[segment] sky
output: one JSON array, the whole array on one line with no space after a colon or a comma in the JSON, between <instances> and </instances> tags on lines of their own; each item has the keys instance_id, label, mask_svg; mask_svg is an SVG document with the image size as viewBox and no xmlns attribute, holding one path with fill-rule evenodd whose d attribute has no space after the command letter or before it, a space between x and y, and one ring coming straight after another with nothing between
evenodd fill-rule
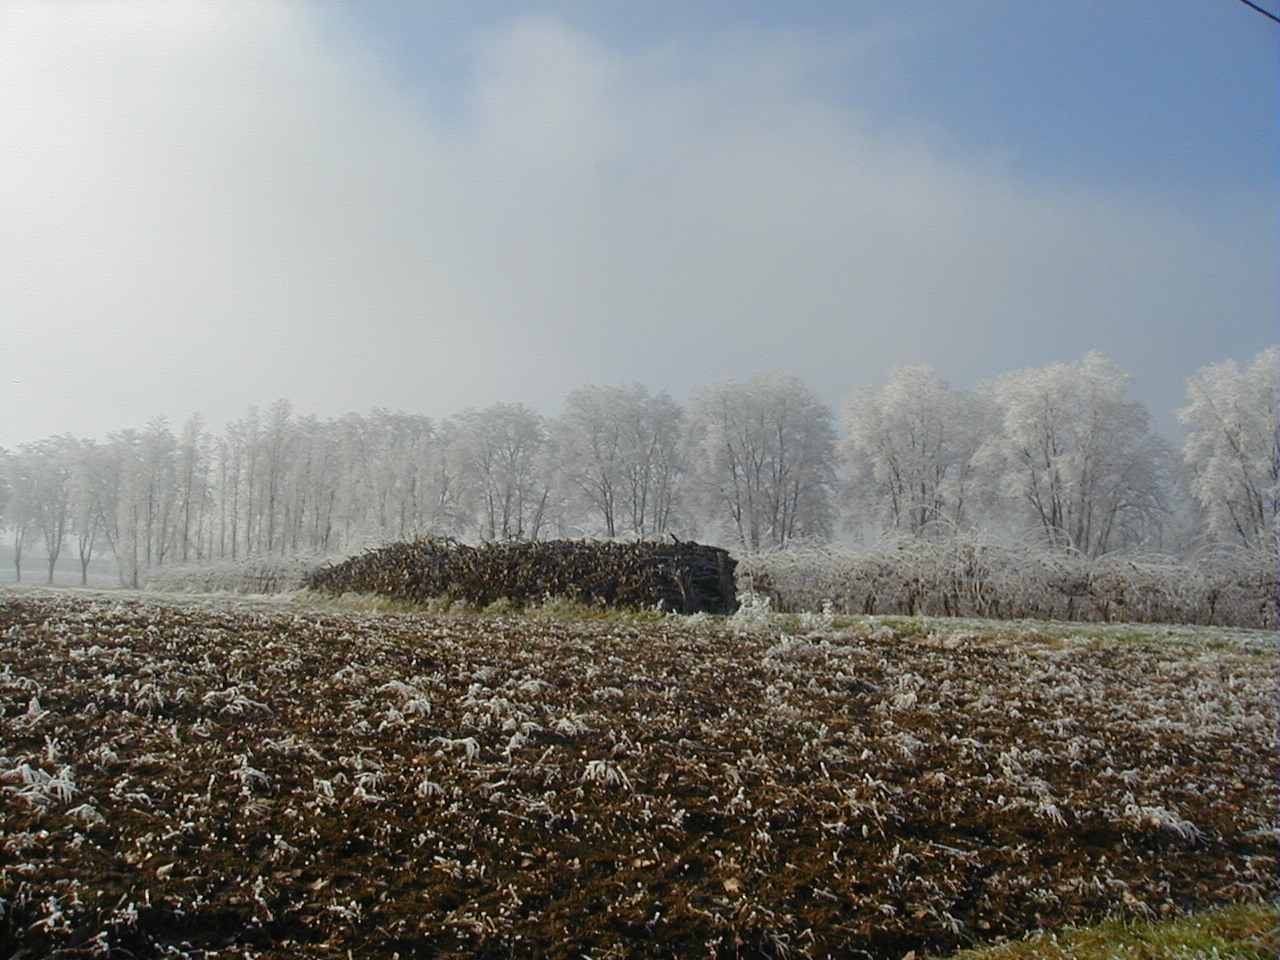
<instances>
[{"instance_id":1,"label":"sky","mask_svg":"<svg viewBox=\"0 0 1280 960\"><path fill-rule=\"evenodd\" d=\"M281 398L322 419L381 407L440 418L497 402L524 403L553 416L573 388L640 383L682 399L709 382L776 369L795 373L837 412L856 387L880 387L894 364L927 364L965 390L1020 367L1077 361L1095 348L1129 373L1160 429L1173 437L1187 378L1206 363L1247 359L1277 340L1277 99L1280 26L1236 0L912 0L734 0L472 0L466 4L395 0L0 0L0 448L63 433L95 438L163 416L176 428L197 412L212 429Z\"/></svg>"}]
</instances>

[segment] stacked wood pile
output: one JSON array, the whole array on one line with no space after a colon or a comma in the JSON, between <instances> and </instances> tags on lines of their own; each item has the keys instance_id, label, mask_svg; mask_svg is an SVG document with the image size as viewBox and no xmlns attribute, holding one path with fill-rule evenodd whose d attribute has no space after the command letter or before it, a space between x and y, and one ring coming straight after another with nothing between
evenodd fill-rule
<instances>
[{"instance_id":1,"label":"stacked wood pile","mask_svg":"<svg viewBox=\"0 0 1280 960\"><path fill-rule=\"evenodd\" d=\"M607 607L642 609L655 607L679 613L732 613L736 608L734 573L736 562L725 549L687 542L645 542L627 543L569 540L504 542L470 546L444 537L391 544L315 570L307 579L306 587L325 593L370 593L422 603L445 597L483 607L503 599L522 607L556 597Z\"/></svg>"}]
</instances>

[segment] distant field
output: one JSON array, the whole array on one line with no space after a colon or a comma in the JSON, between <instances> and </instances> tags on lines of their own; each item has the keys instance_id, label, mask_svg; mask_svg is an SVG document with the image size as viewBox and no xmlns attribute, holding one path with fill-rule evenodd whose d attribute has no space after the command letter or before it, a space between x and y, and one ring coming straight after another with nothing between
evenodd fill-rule
<instances>
[{"instance_id":1,"label":"distant field","mask_svg":"<svg viewBox=\"0 0 1280 960\"><path fill-rule=\"evenodd\" d=\"M1157 918L1274 896L1277 859L1275 648L1242 631L1201 642L1185 627L1175 635L1019 624L762 616L590 620L371 612L293 601L0 589L4 904L2 956L263 957L849 957L922 957L1108 915Z\"/></svg>"},{"instance_id":2,"label":"distant field","mask_svg":"<svg viewBox=\"0 0 1280 960\"><path fill-rule=\"evenodd\" d=\"M87 586L98 588L113 588L118 586L120 581L117 567L113 559L94 559L89 565L87 571ZM46 556L23 556L21 586L46 586L48 581L48 561ZM80 586L82 577L81 565L73 553L66 554L56 562L54 574L54 586ZM12 546L0 544L0 584L15 586L17 573L14 566Z\"/></svg>"}]
</instances>

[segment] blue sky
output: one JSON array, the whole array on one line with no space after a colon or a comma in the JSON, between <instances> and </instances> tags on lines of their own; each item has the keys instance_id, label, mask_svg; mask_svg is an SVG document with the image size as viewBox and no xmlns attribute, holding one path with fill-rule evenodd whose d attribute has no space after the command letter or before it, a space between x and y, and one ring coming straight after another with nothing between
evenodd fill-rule
<instances>
[{"instance_id":1,"label":"blue sky","mask_svg":"<svg viewBox=\"0 0 1280 960\"><path fill-rule=\"evenodd\" d=\"M710 381L779 367L797 373L836 408L855 387L880 384L894 363L930 363L961 388L1026 365L1076 360L1095 347L1136 376L1135 392L1170 433L1185 379L1205 363L1249 357L1277 339L1277 25L1236 0L1097 2L578 2L369 3L333 0L6 0L0 13L0 253L0 447L62 432L95 437L163 413L176 423L199 411L214 426L282 396L320 417L380 406L440 416L498 401L527 402L551 415L575 386L637 382L681 396Z\"/></svg>"},{"instance_id":2,"label":"blue sky","mask_svg":"<svg viewBox=\"0 0 1280 960\"><path fill-rule=\"evenodd\" d=\"M797 55L809 44L819 49L808 66L814 96L871 113L880 123L923 126L948 139L955 150L1004 154L1018 174L1149 189L1190 198L1202 191L1234 193L1243 180L1266 191L1275 182L1277 46L1276 26L1235 0L1200 0L1056 3L1015 0L964 3L875 1L845 4L825 2L589 2L532 4L477 2L441 11L428 4L392 0L377 4L331 4L325 11L338 31L356 34L407 87L421 89L427 109L463 100L476 45L518 16L535 11L573 26L611 48L632 51L671 42L712 47L734 32L793 38Z\"/></svg>"}]
</instances>

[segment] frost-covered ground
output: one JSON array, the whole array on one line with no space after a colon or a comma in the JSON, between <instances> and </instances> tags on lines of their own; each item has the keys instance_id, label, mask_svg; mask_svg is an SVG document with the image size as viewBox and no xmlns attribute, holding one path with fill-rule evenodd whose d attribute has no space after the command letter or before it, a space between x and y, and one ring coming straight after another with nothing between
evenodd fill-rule
<instances>
[{"instance_id":1,"label":"frost-covered ground","mask_svg":"<svg viewBox=\"0 0 1280 960\"><path fill-rule=\"evenodd\" d=\"M1274 631L1228 627L1181 624L1121 623L1081 623L1028 620L999 621L971 618L887 616L836 617L794 616L771 614L767 621L784 631L811 632L814 627L830 624L829 632L871 633L883 625L904 636L927 637L931 634L1012 641L1059 640L1077 642L1084 640L1134 641L1159 645L1182 645L1196 649L1221 649L1275 656L1280 648L1280 639Z\"/></svg>"},{"instance_id":2,"label":"frost-covered ground","mask_svg":"<svg viewBox=\"0 0 1280 960\"><path fill-rule=\"evenodd\" d=\"M358 612L275 599L179 598L68 591L0 591L5 955L178 957L677 956L917 956L1112 912L1158 916L1274 894L1277 808L1275 654L1265 635L1164 637L1023 624L773 616L750 606L734 619L674 618L649 623Z\"/></svg>"}]
</instances>

